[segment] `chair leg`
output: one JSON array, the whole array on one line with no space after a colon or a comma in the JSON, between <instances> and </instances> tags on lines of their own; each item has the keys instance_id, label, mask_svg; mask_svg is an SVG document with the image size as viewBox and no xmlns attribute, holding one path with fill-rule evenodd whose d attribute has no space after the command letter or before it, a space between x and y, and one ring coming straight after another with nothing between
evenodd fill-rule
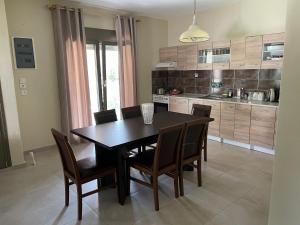
<instances>
[{"instance_id":1,"label":"chair leg","mask_svg":"<svg viewBox=\"0 0 300 225\"><path fill-rule=\"evenodd\" d=\"M77 188L77 197L78 213L78 220L82 220L82 189L81 184L76 184Z\"/></svg>"},{"instance_id":2,"label":"chair leg","mask_svg":"<svg viewBox=\"0 0 300 225\"><path fill-rule=\"evenodd\" d=\"M142 152L142 148L140 147L138 147L138 153L141 153Z\"/></svg>"},{"instance_id":3,"label":"chair leg","mask_svg":"<svg viewBox=\"0 0 300 225\"><path fill-rule=\"evenodd\" d=\"M154 198L155 210L157 211L159 210L159 206L158 191L158 179L157 177L153 177L153 188Z\"/></svg>"},{"instance_id":4,"label":"chair leg","mask_svg":"<svg viewBox=\"0 0 300 225\"><path fill-rule=\"evenodd\" d=\"M65 190L65 206L69 206L69 181L68 177L64 176Z\"/></svg>"},{"instance_id":5,"label":"chair leg","mask_svg":"<svg viewBox=\"0 0 300 225\"><path fill-rule=\"evenodd\" d=\"M174 180L174 184L175 198L178 198L179 197L178 184L178 179L179 181L178 176L179 178L178 174L178 170L175 174Z\"/></svg>"},{"instance_id":6,"label":"chair leg","mask_svg":"<svg viewBox=\"0 0 300 225\"><path fill-rule=\"evenodd\" d=\"M144 144L142 147L142 152L145 152L146 150L146 146Z\"/></svg>"},{"instance_id":7,"label":"chair leg","mask_svg":"<svg viewBox=\"0 0 300 225\"><path fill-rule=\"evenodd\" d=\"M203 147L204 151L204 161L208 162L207 161L207 138L205 138L204 143L204 149Z\"/></svg>"},{"instance_id":8,"label":"chair leg","mask_svg":"<svg viewBox=\"0 0 300 225\"><path fill-rule=\"evenodd\" d=\"M198 184L199 187L202 186L202 179L201 164L201 159L199 160L197 160L197 170Z\"/></svg>"},{"instance_id":9,"label":"chair leg","mask_svg":"<svg viewBox=\"0 0 300 225\"><path fill-rule=\"evenodd\" d=\"M126 192L127 190L127 195L130 195L130 166L128 162L127 161L126 167L126 171L127 185L127 189Z\"/></svg>"},{"instance_id":10,"label":"chair leg","mask_svg":"<svg viewBox=\"0 0 300 225\"><path fill-rule=\"evenodd\" d=\"M183 176L183 169L181 166L179 173L179 182L180 196L184 196L184 191Z\"/></svg>"}]
</instances>

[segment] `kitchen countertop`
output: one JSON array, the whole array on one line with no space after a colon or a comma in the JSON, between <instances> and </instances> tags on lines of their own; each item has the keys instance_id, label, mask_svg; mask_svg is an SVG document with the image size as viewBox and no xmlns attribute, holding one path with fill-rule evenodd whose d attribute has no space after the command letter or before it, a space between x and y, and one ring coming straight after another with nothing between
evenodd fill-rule
<instances>
[{"instance_id":1,"label":"kitchen countertop","mask_svg":"<svg viewBox=\"0 0 300 225\"><path fill-rule=\"evenodd\" d=\"M208 95L199 94L185 93L184 94L174 95L175 96L170 95L166 95L166 96L175 97L180 97L194 99L202 99L206 100L217 101L233 103L245 104L262 106L277 107L278 107L279 103L277 102L270 102L254 100L244 100L237 98L225 98L215 99L204 97Z\"/></svg>"}]
</instances>

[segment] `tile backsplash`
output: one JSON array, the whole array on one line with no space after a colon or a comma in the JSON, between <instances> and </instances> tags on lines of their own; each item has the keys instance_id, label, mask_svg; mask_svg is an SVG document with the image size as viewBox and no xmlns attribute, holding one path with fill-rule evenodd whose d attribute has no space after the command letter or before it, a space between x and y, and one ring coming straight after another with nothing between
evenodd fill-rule
<instances>
[{"instance_id":1,"label":"tile backsplash","mask_svg":"<svg viewBox=\"0 0 300 225\"><path fill-rule=\"evenodd\" d=\"M281 75L282 74L281 70L273 69L264 69L260 70L214 70L178 71L152 71L152 92L155 94L158 88L172 89L175 88L179 89L185 93L211 94L209 93L220 94L225 92L230 89L234 90L238 88L243 88L249 91L264 91L271 88L280 89Z\"/></svg>"}]
</instances>

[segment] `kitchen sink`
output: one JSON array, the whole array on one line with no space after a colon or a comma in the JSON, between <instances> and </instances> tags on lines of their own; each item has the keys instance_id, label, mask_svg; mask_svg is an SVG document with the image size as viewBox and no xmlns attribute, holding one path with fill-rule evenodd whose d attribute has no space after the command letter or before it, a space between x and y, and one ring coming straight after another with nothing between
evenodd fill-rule
<instances>
[{"instance_id":1,"label":"kitchen sink","mask_svg":"<svg viewBox=\"0 0 300 225\"><path fill-rule=\"evenodd\" d=\"M207 96L202 96L198 98L206 99L219 100L224 99L224 97L220 95L205 95Z\"/></svg>"}]
</instances>

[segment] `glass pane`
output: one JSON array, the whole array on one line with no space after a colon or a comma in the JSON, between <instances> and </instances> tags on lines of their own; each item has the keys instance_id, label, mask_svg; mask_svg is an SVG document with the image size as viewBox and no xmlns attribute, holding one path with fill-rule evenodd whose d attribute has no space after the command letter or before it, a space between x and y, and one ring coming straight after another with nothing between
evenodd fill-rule
<instances>
[{"instance_id":1,"label":"glass pane","mask_svg":"<svg viewBox=\"0 0 300 225\"><path fill-rule=\"evenodd\" d=\"M118 47L115 45L107 45L105 46L106 64L106 81L107 101L107 109L115 109L118 114L120 110L120 101L119 80L119 71L118 64L119 66Z\"/></svg>"},{"instance_id":2,"label":"glass pane","mask_svg":"<svg viewBox=\"0 0 300 225\"><path fill-rule=\"evenodd\" d=\"M96 50L96 46L92 44L88 44L86 45L87 53L88 75L89 80L90 98L91 105L91 109L93 121L94 125L95 123L93 113L99 111L100 107L99 101L98 84L97 64Z\"/></svg>"}]
</instances>

